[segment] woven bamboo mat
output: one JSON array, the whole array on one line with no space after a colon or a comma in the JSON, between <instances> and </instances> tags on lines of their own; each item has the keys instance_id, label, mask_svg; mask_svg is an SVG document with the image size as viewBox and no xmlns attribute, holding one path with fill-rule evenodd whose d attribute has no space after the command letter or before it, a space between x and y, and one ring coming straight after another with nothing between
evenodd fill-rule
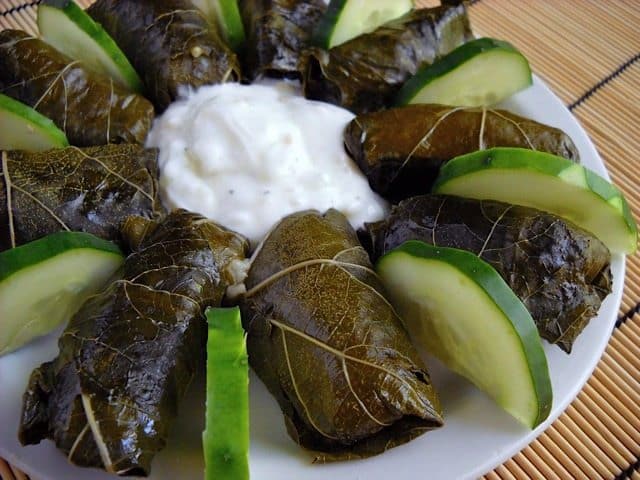
<instances>
[{"instance_id":1,"label":"woven bamboo mat","mask_svg":"<svg viewBox=\"0 0 640 480\"><path fill-rule=\"evenodd\" d=\"M518 47L529 59L535 72L544 79L581 122L597 146L614 181L624 192L636 217L640 218L639 160L640 144L638 121L640 114L640 0L472 0L470 10L474 31L478 34L506 39ZM483 479L489 480L540 479L640 479L640 253L628 259L625 287L618 321L609 345L592 377L578 397L558 420L532 444ZM32 32L36 30L34 7L38 0L0 0L0 28L21 28ZM0 459L0 476L2 480L27 479L24 475ZM85 6L91 0L80 0ZM432 1L418 1L425 5Z\"/></svg>"}]
</instances>

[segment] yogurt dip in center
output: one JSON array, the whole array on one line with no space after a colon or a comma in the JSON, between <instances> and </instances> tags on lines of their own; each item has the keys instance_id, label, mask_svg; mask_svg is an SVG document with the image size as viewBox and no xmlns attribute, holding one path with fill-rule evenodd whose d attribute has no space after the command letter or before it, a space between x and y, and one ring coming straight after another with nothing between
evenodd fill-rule
<instances>
[{"instance_id":1,"label":"yogurt dip in center","mask_svg":"<svg viewBox=\"0 0 640 480\"><path fill-rule=\"evenodd\" d=\"M388 204L370 189L366 178L343 149L343 130L354 117L352 113L332 105L307 100L301 96L297 85L285 82L271 82L263 84L245 85L234 83L203 87L172 104L155 122L146 146L159 148L160 181L161 195L168 208L183 208L200 213L225 226L246 235L255 246L281 218L296 211L315 209L323 212L332 207L344 213L354 227L384 218Z\"/></svg>"}]
</instances>

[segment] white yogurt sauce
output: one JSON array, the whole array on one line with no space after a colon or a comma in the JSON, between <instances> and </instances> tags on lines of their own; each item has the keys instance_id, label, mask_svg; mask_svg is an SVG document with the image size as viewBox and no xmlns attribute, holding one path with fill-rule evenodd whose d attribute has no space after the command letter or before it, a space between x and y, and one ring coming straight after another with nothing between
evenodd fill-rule
<instances>
[{"instance_id":1,"label":"white yogurt sauce","mask_svg":"<svg viewBox=\"0 0 640 480\"><path fill-rule=\"evenodd\" d=\"M307 209L325 210L334 208L344 213L356 229L367 221L375 221L384 217L388 204L371 190L365 177L346 153L343 146L343 130L354 117L350 112L335 106L303 99L294 83L272 82L264 84L247 86L233 83L203 87L175 103L155 122L147 145L160 148L160 179L161 195L167 207L188 209L200 213L229 228L246 235L254 244L258 243L274 224L288 214Z\"/></svg>"}]
</instances>

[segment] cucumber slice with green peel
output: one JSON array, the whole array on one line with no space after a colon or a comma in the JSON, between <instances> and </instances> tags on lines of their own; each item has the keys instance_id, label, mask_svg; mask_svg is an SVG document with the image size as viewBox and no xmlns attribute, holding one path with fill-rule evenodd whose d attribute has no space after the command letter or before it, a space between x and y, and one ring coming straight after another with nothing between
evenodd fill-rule
<instances>
[{"instance_id":1,"label":"cucumber slice with green peel","mask_svg":"<svg viewBox=\"0 0 640 480\"><path fill-rule=\"evenodd\" d=\"M613 252L631 254L637 250L638 230L629 206L622 193L614 185L583 166L551 154L519 148L493 148L457 157L443 166L433 187L433 192L470 198L495 200L534 208L554 214L567 220L597 237Z\"/></svg>"},{"instance_id":2,"label":"cucumber slice with green peel","mask_svg":"<svg viewBox=\"0 0 640 480\"><path fill-rule=\"evenodd\" d=\"M331 0L327 10L319 22L313 34L313 43L325 49L329 49L346 42L362 34L370 32L382 25L407 13L413 9L413 0Z\"/></svg>"},{"instance_id":3,"label":"cucumber slice with green peel","mask_svg":"<svg viewBox=\"0 0 640 480\"><path fill-rule=\"evenodd\" d=\"M462 45L430 66L426 67L405 83L396 98L396 105L401 106L411 104L439 104L470 107L491 106L532 85L532 73L527 59L514 47L506 42L489 38L481 38Z\"/></svg>"},{"instance_id":4,"label":"cucumber slice with green peel","mask_svg":"<svg viewBox=\"0 0 640 480\"><path fill-rule=\"evenodd\" d=\"M526 308L492 267L470 252L448 248L437 247L417 241L409 241L382 257L376 266L383 283L414 341L438 358L450 369L468 379L495 400L502 408L528 427L534 428L548 417L552 404L552 390L545 353L535 324Z\"/></svg>"},{"instance_id":5,"label":"cucumber slice with green peel","mask_svg":"<svg viewBox=\"0 0 640 480\"><path fill-rule=\"evenodd\" d=\"M206 425L203 434L203 444L205 460L205 480L215 480L224 479L249 480L249 424L248 359L246 347L246 337L241 322L240 311L238 307L226 309L222 308L211 308L206 311L208 326L207 357L207 376Z\"/></svg>"},{"instance_id":6,"label":"cucumber slice with green peel","mask_svg":"<svg viewBox=\"0 0 640 480\"><path fill-rule=\"evenodd\" d=\"M0 356L19 348L34 339L50 332L68 320L80 307L88 297L98 292L124 261L124 257L116 245L88 234L75 232L59 232L18 247L0 253Z\"/></svg>"},{"instance_id":7,"label":"cucumber slice with green peel","mask_svg":"<svg viewBox=\"0 0 640 480\"><path fill-rule=\"evenodd\" d=\"M39 151L58 148L63 148L69 145L66 135L51 120L30 107L10 97L0 94L0 150L16 150Z\"/></svg>"},{"instance_id":8,"label":"cucumber slice with green peel","mask_svg":"<svg viewBox=\"0 0 640 480\"><path fill-rule=\"evenodd\" d=\"M130 91L141 93L143 89L143 84L139 76L125 55L106 31L72 0L44 0L38 7L37 23L42 39L61 52L74 59L82 62L86 67L99 74L112 78L117 84Z\"/></svg>"},{"instance_id":9,"label":"cucumber slice with green peel","mask_svg":"<svg viewBox=\"0 0 640 480\"><path fill-rule=\"evenodd\" d=\"M245 32L237 0L193 0L193 3L203 12L210 22L217 26L225 39L229 45L234 51L238 51L245 42Z\"/></svg>"}]
</instances>

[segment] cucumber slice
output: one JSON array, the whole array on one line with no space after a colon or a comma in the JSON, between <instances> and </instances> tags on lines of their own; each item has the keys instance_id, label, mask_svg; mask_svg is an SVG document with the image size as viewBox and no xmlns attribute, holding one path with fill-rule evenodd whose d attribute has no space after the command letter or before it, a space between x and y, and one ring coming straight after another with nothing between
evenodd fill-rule
<instances>
[{"instance_id":1,"label":"cucumber slice","mask_svg":"<svg viewBox=\"0 0 640 480\"><path fill-rule=\"evenodd\" d=\"M395 102L400 106L419 103L475 107L493 105L526 88L532 84L532 73L527 59L514 47L506 42L489 38L482 38L464 44L433 64L421 70L402 87Z\"/></svg>"},{"instance_id":2,"label":"cucumber slice","mask_svg":"<svg viewBox=\"0 0 640 480\"><path fill-rule=\"evenodd\" d=\"M477 199L490 199L534 208L552 213L569 221L599 238L612 252L632 254L637 250L638 235L637 226L628 204L623 195L614 185L582 166L551 154L519 148L494 148L457 157L444 165L433 187L433 192Z\"/></svg>"},{"instance_id":3,"label":"cucumber slice","mask_svg":"<svg viewBox=\"0 0 640 480\"><path fill-rule=\"evenodd\" d=\"M238 51L245 41L245 32L241 17L237 0L193 0L194 5L199 8L203 12L210 22L218 27L224 38L234 51Z\"/></svg>"},{"instance_id":4,"label":"cucumber slice","mask_svg":"<svg viewBox=\"0 0 640 480\"><path fill-rule=\"evenodd\" d=\"M249 424L248 361L245 335L241 322L240 312L237 307L229 309L207 309L206 314L208 324L206 426L203 435L203 444L205 459L205 480L229 479L240 480L249 480Z\"/></svg>"},{"instance_id":5,"label":"cucumber slice","mask_svg":"<svg viewBox=\"0 0 640 480\"><path fill-rule=\"evenodd\" d=\"M370 32L382 25L405 14L413 9L413 0L331 0L327 10L319 22L313 34L314 43L323 48L328 49L346 42L362 34Z\"/></svg>"},{"instance_id":6,"label":"cucumber slice","mask_svg":"<svg viewBox=\"0 0 640 480\"><path fill-rule=\"evenodd\" d=\"M139 93L143 91L143 85L140 78L125 55L106 31L72 0L44 0L38 7L37 23L42 38L56 49L74 59L82 61L85 66L97 73L111 78L122 87L131 91Z\"/></svg>"},{"instance_id":7,"label":"cucumber slice","mask_svg":"<svg viewBox=\"0 0 640 480\"><path fill-rule=\"evenodd\" d=\"M546 358L536 326L526 308L492 267L468 251L437 247L416 241L410 241L387 254L378 262L377 269L413 340L440 359L447 367L465 377L490 396L505 410L528 427L534 428L548 417L552 404L552 390Z\"/></svg>"},{"instance_id":8,"label":"cucumber slice","mask_svg":"<svg viewBox=\"0 0 640 480\"><path fill-rule=\"evenodd\" d=\"M89 296L97 292L123 263L124 257L116 245L86 233L70 232L59 232L21 246L0 253L0 355L13 351L35 338L48 333L69 319L80 307Z\"/></svg>"},{"instance_id":9,"label":"cucumber slice","mask_svg":"<svg viewBox=\"0 0 640 480\"><path fill-rule=\"evenodd\" d=\"M30 107L10 97L0 94L0 150L17 150L40 151L57 148L63 148L69 145L66 135L49 119Z\"/></svg>"}]
</instances>

